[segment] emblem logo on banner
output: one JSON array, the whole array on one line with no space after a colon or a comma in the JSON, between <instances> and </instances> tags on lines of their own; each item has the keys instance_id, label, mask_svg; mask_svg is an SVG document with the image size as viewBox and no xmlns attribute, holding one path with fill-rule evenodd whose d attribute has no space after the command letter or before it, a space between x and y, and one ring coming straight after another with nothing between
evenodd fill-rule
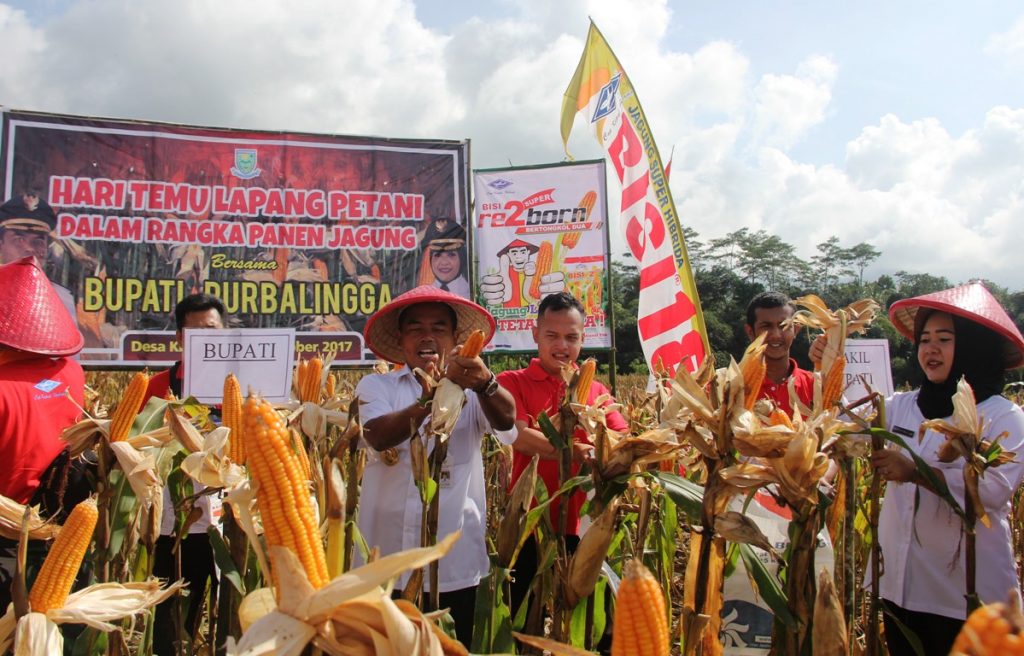
<instances>
[{"instance_id":1,"label":"emblem logo on banner","mask_svg":"<svg viewBox=\"0 0 1024 656\"><path fill-rule=\"evenodd\" d=\"M235 164L231 169L231 173L235 176L241 179L251 179L260 175L261 171L257 166L257 149L235 149Z\"/></svg>"}]
</instances>

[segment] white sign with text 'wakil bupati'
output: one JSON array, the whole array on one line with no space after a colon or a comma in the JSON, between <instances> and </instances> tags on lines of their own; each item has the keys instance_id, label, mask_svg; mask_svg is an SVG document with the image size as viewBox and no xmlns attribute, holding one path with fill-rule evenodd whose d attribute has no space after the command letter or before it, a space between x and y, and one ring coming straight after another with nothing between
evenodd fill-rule
<instances>
[{"instance_id":1,"label":"white sign with text 'wakil bupati'","mask_svg":"<svg viewBox=\"0 0 1024 656\"><path fill-rule=\"evenodd\" d=\"M184 376L182 389L184 397L193 396L202 403L219 404L223 397L223 383L229 373L234 373L239 380L244 396L250 390L258 393L270 402L284 402L288 400L295 357L295 329L271 328L267 329L184 329L183 362Z\"/></svg>"},{"instance_id":2,"label":"white sign with text 'wakil bupati'","mask_svg":"<svg viewBox=\"0 0 1024 656\"><path fill-rule=\"evenodd\" d=\"M872 391L880 393L883 398L887 398L893 394L893 386L888 339L847 339L845 343L845 354L847 361L845 370L844 397L849 402L860 400Z\"/></svg>"}]
</instances>

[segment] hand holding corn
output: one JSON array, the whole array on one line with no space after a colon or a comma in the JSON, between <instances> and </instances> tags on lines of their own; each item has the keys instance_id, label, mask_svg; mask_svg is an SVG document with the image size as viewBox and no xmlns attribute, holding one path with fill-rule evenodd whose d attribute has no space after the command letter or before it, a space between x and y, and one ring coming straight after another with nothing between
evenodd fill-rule
<instances>
[{"instance_id":1,"label":"hand holding corn","mask_svg":"<svg viewBox=\"0 0 1024 656\"><path fill-rule=\"evenodd\" d=\"M466 339L465 343L452 350L447 359L448 363L445 376L458 385L463 389L478 389L486 385L490 378L491 372L479 356L483 349L485 336L482 331L476 330Z\"/></svg>"}]
</instances>

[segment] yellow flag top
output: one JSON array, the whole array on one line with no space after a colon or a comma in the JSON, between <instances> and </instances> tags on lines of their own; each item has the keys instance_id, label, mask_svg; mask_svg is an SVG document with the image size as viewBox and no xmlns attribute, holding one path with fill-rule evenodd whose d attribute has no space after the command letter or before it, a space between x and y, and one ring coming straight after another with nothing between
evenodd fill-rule
<instances>
[{"instance_id":1,"label":"yellow flag top","mask_svg":"<svg viewBox=\"0 0 1024 656\"><path fill-rule=\"evenodd\" d=\"M561 119L561 133L568 156L567 142L577 114L582 114L594 130L597 140L605 149L622 186L621 223L627 246L639 264L640 286L638 329L646 361L653 372L659 365L673 374L680 364L692 372L698 368L709 351L705 325L681 227L660 156L647 121L630 81L596 25L591 22L586 44L578 67L564 94Z\"/></svg>"}]
</instances>

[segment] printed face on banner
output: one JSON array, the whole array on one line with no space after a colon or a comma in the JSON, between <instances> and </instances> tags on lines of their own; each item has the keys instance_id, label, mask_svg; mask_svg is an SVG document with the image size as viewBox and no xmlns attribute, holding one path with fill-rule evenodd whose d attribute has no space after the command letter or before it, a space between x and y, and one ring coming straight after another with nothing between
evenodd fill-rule
<instances>
[{"instance_id":1,"label":"printed face on banner","mask_svg":"<svg viewBox=\"0 0 1024 656\"><path fill-rule=\"evenodd\" d=\"M3 112L4 152L9 153L3 199L28 198L33 192L53 210L55 243L30 244L51 279L67 287L85 343L81 360L112 364L166 365L180 358L182 352L173 329L175 304L187 295L202 292L221 298L233 326L248 328L296 327L296 356L333 355L335 362L359 364L375 359L364 347L362 333L367 318L393 297L421 284L432 284L469 298L466 244L468 192L467 145L463 142L389 140L349 137L248 132ZM15 249L18 233L3 234L5 252Z\"/></svg>"},{"instance_id":2,"label":"printed face on banner","mask_svg":"<svg viewBox=\"0 0 1024 656\"><path fill-rule=\"evenodd\" d=\"M597 348L610 348L611 338L606 289L608 277L607 236L603 161L578 164L475 172L474 184L477 212L475 246L478 265L477 301L489 309L497 320L498 330L492 343L495 350L534 351L533 331L539 302L548 294L566 291L578 298L587 310L583 318L587 346Z\"/></svg>"}]
</instances>

